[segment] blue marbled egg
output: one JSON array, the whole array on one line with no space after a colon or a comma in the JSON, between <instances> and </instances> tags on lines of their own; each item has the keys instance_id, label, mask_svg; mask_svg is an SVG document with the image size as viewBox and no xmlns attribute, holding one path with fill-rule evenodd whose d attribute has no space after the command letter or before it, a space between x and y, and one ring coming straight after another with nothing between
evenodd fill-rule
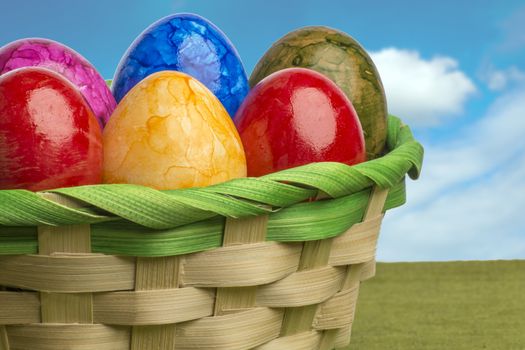
<instances>
[{"instance_id":1,"label":"blue marbled egg","mask_svg":"<svg viewBox=\"0 0 525 350\"><path fill-rule=\"evenodd\" d=\"M112 89L118 103L129 90L145 77L157 71L170 70L181 71L194 77L200 81L216 95L232 118L248 92L249 88L246 74L238 53L224 33L209 21L197 15L191 14L176 14L164 18L156 22L146 29L132 44L122 58L115 74Z\"/></svg>"}]
</instances>

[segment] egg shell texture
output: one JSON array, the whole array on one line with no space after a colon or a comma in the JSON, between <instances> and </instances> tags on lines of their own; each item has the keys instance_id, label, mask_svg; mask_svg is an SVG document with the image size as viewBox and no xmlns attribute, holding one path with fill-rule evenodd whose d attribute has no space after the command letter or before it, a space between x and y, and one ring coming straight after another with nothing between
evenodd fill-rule
<instances>
[{"instance_id":1,"label":"egg shell texture","mask_svg":"<svg viewBox=\"0 0 525 350\"><path fill-rule=\"evenodd\" d=\"M199 16L191 14L176 14L162 19L148 27L133 43L122 58L115 74L112 87L115 98L120 101L129 90L145 77L157 71L168 70L180 71L189 74L204 84L222 103L232 117L249 90L247 78L240 57L230 41L217 27L207 20Z\"/></svg>"},{"instance_id":2,"label":"egg shell texture","mask_svg":"<svg viewBox=\"0 0 525 350\"><path fill-rule=\"evenodd\" d=\"M359 116L365 137L368 158L372 159L382 155L385 146L386 136L387 104L383 86L378 72L373 62L362 46L355 40L344 32L321 26L312 26L298 29L289 33L274 43L259 61L254 69L250 78L250 85L253 86L272 73L285 68L294 67L300 67L312 69L328 77L340 87L351 101Z\"/></svg>"},{"instance_id":3,"label":"egg shell texture","mask_svg":"<svg viewBox=\"0 0 525 350\"><path fill-rule=\"evenodd\" d=\"M246 161L241 141L233 122L220 102L207 88L195 79L181 72L163 71L150 75L133 88L118 105L104 131L104 181L108 183L130 183L143 185L159 189L172 189L205 186L240 177L246 177Z\"/></svg>"},{"instance_id":4,"label":"egg shell texture","mask_svg":"<svg viewBox=\"0 0 525 350\"><path fill-rule=\"evenodd\" d=\"M46 68L54 71L65 77L77 87L92 109L98 120L101 127L103 128L116 106L116 102L104 80L96 70L86 59L76 52L68 47L52 40L36 38L18 40L0 48L0 75L12 70L23 67L29 67L33 66Z\"/></svg>"},{"instance_id":5,"label":"egg shell texture","mask_svg":"<svg viewBox=\"0 0 525 350\"><path fill-rule=\"evenodd\" d=\"M0 189L12 189L21 188L36 191L56 188L100 183L102 179L102 133L93 113L82 96L72 84L57 73L41 68L22 68L0 76Z\"/></svg>"},{"instance_id":6,"label":"egg shell texture","mask_svg":"<svg viewBox=\"0 0 525 350\"><path fill-rule=\"evenodd\" d=\"M289 68L277 72L264 79L252 89L238 111L234 119L242 139L247 158L248 176L259 176L281 170L314 162L331 161L340 162L352 165L366 160L364 140L359 120L351 103L341 90L326 77L312 70L300 68Z\"/></svg>"}]
</instances>

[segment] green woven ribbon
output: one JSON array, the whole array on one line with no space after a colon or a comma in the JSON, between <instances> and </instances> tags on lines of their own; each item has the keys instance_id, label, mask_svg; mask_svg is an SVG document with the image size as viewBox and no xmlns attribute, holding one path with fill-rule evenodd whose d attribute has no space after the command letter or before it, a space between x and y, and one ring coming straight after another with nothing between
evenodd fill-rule
<instances>
[{"instance_id":1,"label":"green woven ribbon","mask_svg":"<svg viewBox=\"0 0 525 350\"><path fill-rule=\"evenodd\" d=\"M267 239L275 241L301 241L321 239L339 235L362 218L373 185L390 189L384 210L401 205L405 202L404 176L408 173L413 180L419 176L423 157L423 147L413 138L410 128L391 115L388 120L388 133L387 146L390 151L383 157L353 166L333 162L315 163L256 178L242 178L207 187L168 191L159 191L142 186L118 184L82 186L48 191L60 194L86 203L81 209L74 209L43 198L42 194L23 190L0 190L0 254L29 254L37 252L36 225L59 225L92 224L92 248L94 252L140 256L160 256L184 254L213 248L221 245L225 217L238 218L265 214L269 215ZM332 199L309 202L308 199L316 197L320 192Z\"/></svg>"}]
</instances>

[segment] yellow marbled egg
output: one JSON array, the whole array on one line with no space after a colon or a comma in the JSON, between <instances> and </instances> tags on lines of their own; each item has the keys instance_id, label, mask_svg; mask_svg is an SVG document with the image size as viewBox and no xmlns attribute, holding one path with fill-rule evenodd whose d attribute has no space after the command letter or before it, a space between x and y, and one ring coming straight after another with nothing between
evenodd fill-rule
<instances>
[{"instance_id":1,"label":"yellow marbled egg","mask_svg":"<svg viewBox=\"0 0 525 350\"><path fill-rule=\"evenodd\" d=\"M144 185L158 189L173 189L206 186L246 176L246 159L239 135L229 115L219 100L200 82L188 75L174 71L161 71L153 74L144 79L128 92L118 105L104 129L104 183L127 183Z\"/></svg>"}]
</instances>

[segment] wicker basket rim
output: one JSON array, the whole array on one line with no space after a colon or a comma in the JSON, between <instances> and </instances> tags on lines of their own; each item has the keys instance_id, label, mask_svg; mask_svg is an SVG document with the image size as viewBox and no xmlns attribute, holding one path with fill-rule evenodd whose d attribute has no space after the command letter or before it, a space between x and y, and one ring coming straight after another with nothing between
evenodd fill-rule
<instances>
[{"instance_id":1,"label":"wicker basket rim","mask_svg":"<svg viewBox=\"0 0 525 350\"><path fill-rule=\"evenodd\" d=\"M24 190L0 190L0 226L37 226L43 224L51 225L90 224L121 218L149 228L158 229L168 229L201 221L218 215L235 218L268 214L276 209L285 208L303 201L318 193L322 193L332 198L339 198L353 194L375 186L382 188L391 188L398 184L407 173L415 180L420 174L423 157L423 147L414 138L409 127L403 124L398 117L388 116L387 149L392 150L382 157L352 166L334 162L314 163L257 178L242 178L207 187L167 191L160 191L143 186L118 184L106 185L92 185L58 189L40 193L36 193ZM49 198L48 193L53 193L86 203L90 207L80 208L59 204Z\"/></svg>"}]
</instances>

